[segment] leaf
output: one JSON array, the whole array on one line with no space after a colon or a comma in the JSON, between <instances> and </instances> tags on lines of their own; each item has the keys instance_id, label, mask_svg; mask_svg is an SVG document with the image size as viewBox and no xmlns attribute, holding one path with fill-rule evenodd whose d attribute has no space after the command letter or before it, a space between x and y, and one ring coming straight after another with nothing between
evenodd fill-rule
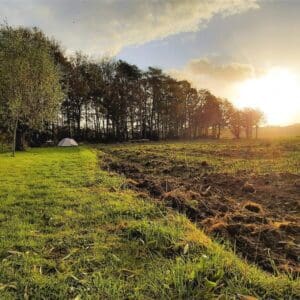
<instances>
[{"instance_id":1,"label":"leaf","mask_svg":"<svg viewBox=\"0 0 300 300\"><path fill-rule=\"evenodd\" d=\"M237 294L238 299L241 300L258 300L258 298L251 296L247 295Z\"/></svg>"},{"instance_id":2,"label":"leaf","mask_svg":"<svg viewBox=\"0 0 300 300\"><path fill-rule=\"evenodd\" d=\"M191 270L193 271L189 274L188 278L191 282L192 281L196 278L196 274L195 270Z\"/></svg>"},{"instance_id":3,"label":"leaf","mask_svg":"<svg viewBox=\"0 0 300 300\"><path fill-rule=\"evenodd\" d=\"M0 290L11 289L17 290L17 288L15 284L13 283L8 284L4 284L0 283Z\"/></svg>"},{"instance_id":4,"label":"leaf","mask_svg":"<svg viewBox=\"0 0 300 300\"><path fill-rule=\"evenodd\" d=\"M188 253L189 249L189 244L187 244L184 246L183 253L184 255Z\"/></svg>"},{"instance_id":5,"label":"leaf","mask_svg":"<svg viewBox=\"0 0 300 300\"><path fill-rule=\"evenodd\" d=\"M69 253L69 254L62 258L62 261L66 260L76 253L78 250L79 249L74 249L74 250Z\"/></svg>"},{"instance_id":6,"label":"leaf","mask_svg":"<svg viewBox=\"0 0 300 300\"><path fill-rule=\"evenodd\" d=\"M10 250L7 252L12 255L22 256L24 254L22 252Z\"/></svg>"},{"instance_id":7,"label":"leaf","mask_svg":"<svg viewBox=\"0 0 300 300\"><path fill-rule=\"evenodd\" d=\"M73 253L69 253L69 254L62 258L62 262L63 261L67 259L73 255Z\"/></svg>"},{"instance_id":8,"label":"leaf","mask_svg":"<svg viewBox=\"0 0 300 300\"><path fill-rule=\"evenodd\" d=\"M209 280L207 278L205 283L206 287L211 289L217 286L217 283Z\"/></svg>"},{"instance_id":9,"label":"leaf","mask_svg":"<svg viewBox=\"0 0 300 300\"><path fill-rule=\"evenodd\" d=\"M80 282L80 278L79 280L75 275L71 275L71 279L72 278L76 281Z\"/></svg>"},{"instance_id":10,"label":"leaf","mask_svg":"<svg viewBox=\"0 0 300 300\"><path fill-rule=\"evenodd\" d=\"M121 262L121 260L117 255L113 254L111 256L115 262Z\"/></svg>"}]
</instances>

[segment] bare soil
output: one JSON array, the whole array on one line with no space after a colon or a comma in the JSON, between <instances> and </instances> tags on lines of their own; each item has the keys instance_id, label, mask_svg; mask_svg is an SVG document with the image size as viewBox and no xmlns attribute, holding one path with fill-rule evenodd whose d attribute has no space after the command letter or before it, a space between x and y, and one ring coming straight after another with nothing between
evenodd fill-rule
<instances>
[{"instance_id":1,"label":"bare soil","mask_svg":"<svg viewBox=\"0 0 300 300\"><path fill-rule=\"evenodd\" d=\"M121 151L117 151L104 149L108 153L103 160L103 168L125 175L128 179L122 187L131 189L146 193L170 207L184 213L206 231L210 235L217 236L224 241L229 240L239 254L248 260L257 264L264 269L271 272L280 271L290 272L297 277L300 272L300 183L300 176L296 174L284 173L254 174L241 170L235 174L223 173L212 173L209 163L204 161L197 165L188 166L184 162L172 161L167 156L163 158L155 154L145 157L142 152L138 154L123 155Z\"/></svg>"}]
</instances>

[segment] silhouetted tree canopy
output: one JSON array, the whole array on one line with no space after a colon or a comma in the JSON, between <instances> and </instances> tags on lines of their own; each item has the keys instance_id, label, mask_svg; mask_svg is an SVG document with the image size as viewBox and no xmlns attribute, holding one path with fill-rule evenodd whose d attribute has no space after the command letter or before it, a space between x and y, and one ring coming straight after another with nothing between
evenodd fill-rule
<instances>
[{"instance_id":1,"label":"silhouetted tree canopy","mask_svg":"<svg viewBox=\"0 0 300 300\"><path fill-rule=\"evenodd\" d=\"M203 137L220 138L223 129L228 128L235 138L240 138L243 130L247 138L251 138L254 130L258 131L258 127L264 116L259 110L250 109L238 110L226 99L221 99L205 89L197 90L187 81L179 81L164 73L161 69L150 67L146 70L141 70L136 66L121 60L109 59L94 61L80 52L71 57L66 57L57 42L49 39L39 29L12 28L8 26L2 26L0 32L1 85L0 110L0 134L4 135L16 128L13 124L17 123L17 131L26 132L25 138L32 145L40 145L48 139L56 140L68 136L92 142L105 141L125 141L133 139L149 139L153 140L185 138L192 139ZM64 98L61 104L62 91L64 91Z\"/></svg>"}]
</instances>

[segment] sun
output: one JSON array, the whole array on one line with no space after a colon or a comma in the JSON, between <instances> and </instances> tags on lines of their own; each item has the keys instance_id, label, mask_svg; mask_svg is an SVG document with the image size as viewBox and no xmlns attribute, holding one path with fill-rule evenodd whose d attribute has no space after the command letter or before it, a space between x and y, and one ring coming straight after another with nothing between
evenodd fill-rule
<instances>
[{"instance_id":1,"label":"sun","mask_svg":"<svg viewBox=\"0 0 300 300\"><path fill-rule=\"evenodd\" d=\"M251 107L260 109L265 113L267 125L285 125L297 122L300 111L300 82L298 77L292 72L286 69L280 68L272 68L265 74L263 76L245 81L238 86L237 91L237 95L238 95L236 103L238 107Z\"/></svg>"}]
</instances>

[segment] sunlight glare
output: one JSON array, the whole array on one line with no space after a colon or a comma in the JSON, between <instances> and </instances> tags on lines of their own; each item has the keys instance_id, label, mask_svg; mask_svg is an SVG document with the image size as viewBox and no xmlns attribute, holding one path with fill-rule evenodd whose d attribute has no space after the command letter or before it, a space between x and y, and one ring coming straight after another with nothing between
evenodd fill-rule
<instances>
[{"instance_id":1,"label":"sunlight glare","mask_svg":"<svg viewBox=\"0 0 300 300\"><path fill-rule=\"evenodd\" d=\"M239 85L238 90L237 106L241 108L244 107L251 107L260 109L265 113L267 125L285 125L297 121L297 114L300 110L300 82L296 75L288 70L280 68L273 68L266 74L261 77L245 81Z\"/></svg>"}]
</instances>

